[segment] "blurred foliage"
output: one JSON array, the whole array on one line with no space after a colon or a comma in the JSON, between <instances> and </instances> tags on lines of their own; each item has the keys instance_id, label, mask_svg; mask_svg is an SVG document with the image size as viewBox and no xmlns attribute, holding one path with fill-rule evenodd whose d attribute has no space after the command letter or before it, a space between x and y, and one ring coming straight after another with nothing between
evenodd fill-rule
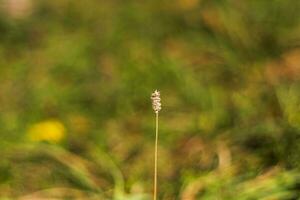
<instances>
[{"instance_id":1,"label":"blurred foliage","mask_svg":"<svg viewBox=\"0 0 300 200\"><path fill-rule=\"evenodd\" d=\"M87 1L57 0L1 0L0 12L0 199L90 199L143 200L151 199L153 170L154 115L151 109L150 94L155 89L161 90L163 107L160 116L159 169L159 198L166 200L180 199L185 200L205 199L210 200L296 200L300 198L300 0L253 0L249 1L229 0L155 0L149 1L91 0Z\"/></svg>"}]
</instances>

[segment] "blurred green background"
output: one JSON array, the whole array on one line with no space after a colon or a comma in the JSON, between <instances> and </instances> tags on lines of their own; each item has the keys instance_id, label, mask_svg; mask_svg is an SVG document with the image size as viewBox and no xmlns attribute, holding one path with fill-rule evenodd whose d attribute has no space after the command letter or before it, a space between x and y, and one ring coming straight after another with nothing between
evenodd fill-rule
<instances>
[{"instance_id":1,"label":"blurred green background","mask_svg":"<svg viewBox=\"0 0 300 200\"><path fill-rule=\"evenodd\" d=\"M163 108L160 113L159 146L159 200L300 200L300 0L251 0L247 1L231 0L98 0L79 1L69 0L0 0L0 196L0 200L17 199L23 200L50 199L81 199L150 200L152 195L155 116L151 108L150 94L157 88L161 91Z\"/></svg>"}]
</instances>

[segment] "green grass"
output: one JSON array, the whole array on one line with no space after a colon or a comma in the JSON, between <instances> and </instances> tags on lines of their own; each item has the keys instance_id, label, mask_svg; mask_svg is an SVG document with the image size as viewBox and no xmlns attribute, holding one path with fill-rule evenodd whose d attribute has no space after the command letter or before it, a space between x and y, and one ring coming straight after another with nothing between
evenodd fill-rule
<instances>
[{"instance_id":1,"label":"green grass","mask_svg":"<svg viewBox=\"0 0 300 200\"><path fill-rule=\"evenodd\" d=\"M296 0L253 0L245 2L230 0L200 0L106 1L102 0L78 1L43 0L33 2L30 13L17 16L4 1L0 8L0 199L34 198L30 195L45 197L55 195L57 199L151 199L153 187L153 141L155 140L153 118L149 96L156 87L163 93L163 110L160 116L160 135L158 168L159 176L159 199L168 200L178 199L267 200L290 200L299 199L300 133L300 110L299 57L300 3ZM53 129L53 125L39 127L36 138L30 138L31 127L53 121L63 125L62 129Z\"/></svg>"}]
</instances>

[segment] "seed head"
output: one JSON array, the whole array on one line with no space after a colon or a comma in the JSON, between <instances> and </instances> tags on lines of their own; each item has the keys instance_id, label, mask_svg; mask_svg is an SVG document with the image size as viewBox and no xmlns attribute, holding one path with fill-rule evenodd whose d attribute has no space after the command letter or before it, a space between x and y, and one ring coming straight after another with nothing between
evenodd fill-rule
<instances>
[{"instance_id":1,"label":"seed head","mask_svg":"<svg viewBox=\"0 0 300 200\"><path fill-rule=\"evenodd\" d=\"M160 92L156 90L152 93L151 97L152 103L152 107L155 113L158 113L161 109L161 103Z\"/></svg>"}]
</instances>

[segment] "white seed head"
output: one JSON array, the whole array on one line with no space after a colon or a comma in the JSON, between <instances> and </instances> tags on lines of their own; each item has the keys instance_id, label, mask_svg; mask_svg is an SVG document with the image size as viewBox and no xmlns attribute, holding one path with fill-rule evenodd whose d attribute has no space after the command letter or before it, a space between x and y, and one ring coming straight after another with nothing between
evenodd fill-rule
<instances>
[{"instance_id":1,"label":"white seed head","mask_svg":"<svg viewBox=\"0 0 300 200\"><path fill-rule=\"evenodd\" d=\"M161 103L160 92L156 90L152 93L151 97L152 103L152 107L155 113L158 113L161 109Z\"/></svg>"}]
</instances>

